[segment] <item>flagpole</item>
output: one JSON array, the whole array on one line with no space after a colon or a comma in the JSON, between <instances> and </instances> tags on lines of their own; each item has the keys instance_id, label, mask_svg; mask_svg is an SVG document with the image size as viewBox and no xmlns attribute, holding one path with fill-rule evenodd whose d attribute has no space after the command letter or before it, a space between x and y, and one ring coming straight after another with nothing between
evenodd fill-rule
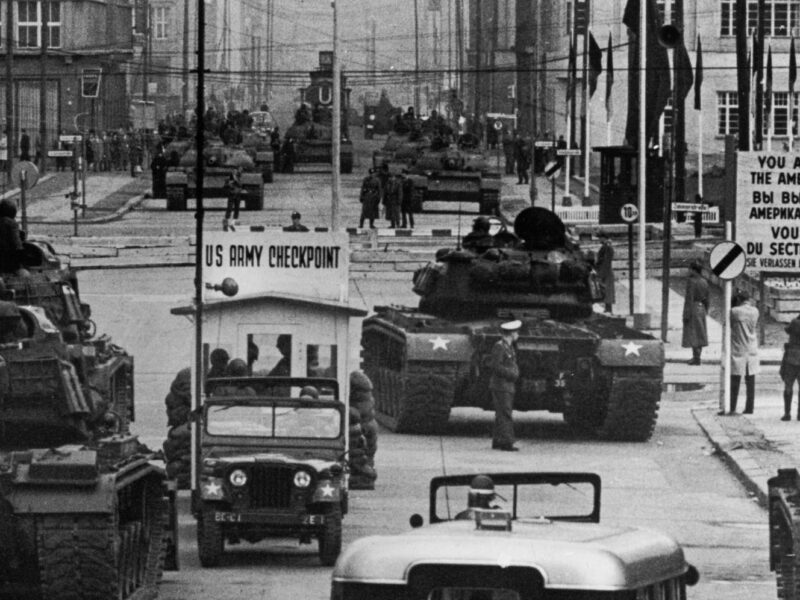
<instances>
[{"instance_id":1,"label":"flagpole","mask_svg":"<svg viewBox=\"0 0 800 600\"><path fill-rule=\"evenodd\" d=\"M606 89L606 101L607 145L610 146L611 142L612 117L613 113L613 102L611 94L611 89L613 82L613 53L611 32L609 32L607 47Z\"/></svg>"},{"instance_id":2,"label":"flagpole","mask_svg":"<svg viewBox=\"0 0 800 600\"><path fill-rule=\"evenodd\" d=\"M704 197L703 184L703 134L702 101L701 96L702 86L702 48L699 34L697 37L697 57L695 67L695 107L697 111L698 133L698 193L701 199Z\"/></svg>"},{"instance_id":3,"label":"flagpole","mask_svg":"<svg viewBox=\"0 0 800 600\"><path fill-rule=\"evenodd\" d=\"M582 205L586 206L590 204L590 123L591 116L590 97L590 85L588 81L589 65L589 45L588 41L589 31L590 11L587 10L586 18L587 22L586 28L584 34L584 63L583 67L584 83L584 109L585 117L584 121L585 125L584 140L584 188L583 201Z\"/></svg>"}]
</instances>

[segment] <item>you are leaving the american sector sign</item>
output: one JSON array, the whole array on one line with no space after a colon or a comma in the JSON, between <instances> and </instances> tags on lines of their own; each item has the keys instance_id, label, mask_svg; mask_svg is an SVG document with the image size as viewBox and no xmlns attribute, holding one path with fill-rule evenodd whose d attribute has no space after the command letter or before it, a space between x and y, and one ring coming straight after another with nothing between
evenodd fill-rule
<instances>
[{"instance_id":1,"label":"you are leaving the american sector sign","mask_svg":"<svg viewBox=\"0 0 800 600\"><path fill-rule=\"evenodd\" d=\"M796 272L800 269L800 153L760 152L738 152L737 177L736 241L744 248L747 258L745 267L758 270Z\"/></svg>"}]
</instances>

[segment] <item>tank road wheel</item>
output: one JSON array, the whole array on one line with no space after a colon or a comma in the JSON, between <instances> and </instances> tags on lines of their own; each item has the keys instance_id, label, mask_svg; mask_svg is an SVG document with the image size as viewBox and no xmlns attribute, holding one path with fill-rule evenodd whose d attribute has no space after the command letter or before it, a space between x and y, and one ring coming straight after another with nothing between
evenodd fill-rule
<instances>
[{"instance_id":1,"label":"tank road wheel","mask_svg":"<svg viewBox=\"0 0 800 600\"><path fill-rule=\"evenodd\" d=\"M222 528L221 524L214 519L214 511L210 510L204 510L200 516L197 523L198 549L200 562L203 567L215 567L219 565L223 553L224 543Z\"/></svg>"},{"instance_id":2,"label":"tank road wheel","mask_svg":"<svg viewBox=\"0 0 800 600\"><path fill-rule=\"evenodd\" d=\"M243 186L243 190L245 194L245 209L248 210L259 211L263 209L264 203L264 188L263 184L256 186Z\"/></svg>"},{"instance_id":3,"label":"tank road wheel","mask_svg":"<svg viewBox=\"0 0 800 600\"><path fill-rule=\"evenodd\" d=\"M626 369L621 371L607 370L601 391L595 390L594 397L587 395L589 405L585 408L598 437L609 440L626 441L647 441L651 436L655 426L662 389L662 374L645 369L641 370ZM592 408L591 403L599 400L602 404Z\"/></svg>"},{"instance_id":4,"label":"tank road wheel","mask_svg":"<svg viewBox=\"0 0 800 600\"><path fill-rule=\"evenodd\" d=\"M435 367L414 367L410 368L405 381L404 391L397 416L397 431L407 433L442 433L446 428L454 395L455 377L455 369L447 364Z\"/></svg>"},{"instance_id":5,"label":"tank road wheel","mask_svg":"<svg viewBox=\"0 0 800 600\"><path fill-rule=\"evenodd\" d=\"M342 545L342 516L340 507L336 505L330 511L325 514L325 523L323 528L319 535L318 544L318 550L320 561L323 566L333 566L341 551Z\"/></svg>"},{"instance_id":6,"label":"tank road wheel","mask_svg":"<svg viewBox=\"0 0 800 600\"><path fill-rule=\"evenodd\" d=\"M168 211L185 211L187 208L187 193L186 186L180 185L167 186L167 198L166 207Z\"/></svg>"}]
</instances>

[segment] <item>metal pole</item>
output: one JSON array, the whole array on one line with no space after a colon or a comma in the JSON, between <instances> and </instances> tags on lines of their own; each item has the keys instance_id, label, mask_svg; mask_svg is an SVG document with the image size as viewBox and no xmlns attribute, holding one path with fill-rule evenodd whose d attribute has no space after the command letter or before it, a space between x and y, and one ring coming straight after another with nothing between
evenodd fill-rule
<instances>
[{"instance_id":1,"label":"metal pole","mask_svg":"<svg viewBox=\"0 0 800 600\"><path fill-rule=\"evenodd\" d=\"M26 197L27 183L27 173L24 169L20 171L20 197L21 219L21 228L23 231L27 231L27 201Z\"/></svg>"},{"instance_id":2,"label":"metal pole","mask_svg":"<svg viewBox=\"0 0 800 600\"><path fill-rule=\"evenodd\" d=\"M15 117L14 96L13 62L14 34L14 4L13 0L6 0L7 4L6 23L6 33L5 37L6 43L6 78L6 123L5 123L7 142L7 159L6 164L7 180L11 180L11 173L13 165L13 159L17 151L17 143Z\"/></svg>"},{"instance_id":3,"label":"metal pole","mask_svg":"<svg viewBox=\"0 0 800 600\"><path fill-rule=\"evenodd\" d=\"M183 62L182 68L183 74L182 101L182 107L183 117L185 118L189 103L189 16L189 4L190 0L184 0L183 5L183 38L182 42Z\"/></svg>"},{"instance_id":4,"label":"metal pole","mask_svg":"<svg viewBox=\"0 0 800 600\"><path fill-rule=\"evenodd\" d=\"M639 108L638 115L639 119L638 144L638 190L639 216L639 237L638 241L640 290L639 297L639 313L643 316L646 312L646 247L645 243L646 231L646 163L647 159L646 112L646 85L647 59L646 55L647 25L647 6L649 2L641 1L639 15L639 33L638 37L639 69L638 77L639 89Z\"/></svg>"},{"instance_id":5,"label":"metal pole","mask_svg":"<svg viewBox=\"0 0 800 600\"><path fill-rule=\"evenodd\" d=\"M48 22L50 3L45 0L41 4L42 13L41 18L41 48L40 61L39 120L39 146L41 153L41 160L38 166L41 174L46 173L47 153L47 129L46 125L47 115L46 71L47 53L47 48L49 44L49 35Z\"/></svg>"},{"instance_id":6,"label":"metal pole","mask_svg":"<svg viewBox=\"0 0 800 600\"><path fill-rule=\"evenodd\" d=\"M205 31L205 0L197 0L197 74L196 119L196 220L195 292L194 305L195 311L195 354L194 367L191 371L193 380L192 411L200 409L203 390L202 375L203 355L202 351L203 317L203 232L204 210L203 201L204 189L203 185L204 169L203 155L204 139L204 120ZM191 489L195 491L197 484L199 439L197 422L192 419L191 434L192 449L191 456Z\"/></svg>"},{"instance_id":7,"label":"metal pole","mask_svg":"<svg viewBox=\"0 0 800 600\"><path fill-rule=\"evenodd\" d=\"M419 25L418 0L414 0L414 16L415 38L415 60L414 83L414 108L416 116L419 117L420 113L420 79L419 36ZM333 0L334 8L335 11L335 0Z\"/></svg>"},{"instance_id":8,"label":"metal pole","mask_svg":"<svg viewBox=\"0 0 800 600\"><path fill-rule=\"evenodd\" d=\"M634 255L633 232L633 221L628 222L628 268L629 290L629 312L632 316L634 313Z\"/></svg>"},{"instance_id":9,"label":"metal pole","mask_svg":"<svg viewBox=\"0 0 800 600\"><path fill-rule=\"evenodd\" d=\"M340 172L341 158L341 113L342 109L341 68L339 57L338 8L336 0L332 0L333 16L333 107L332 130L332 189L331 212L331 231L338 231L339 227L340 198L341 190Z\"/></svg>"},{"instance_id":10,"label":"metal pole","mask_svg":"<svg viewBox=\"0 0 800 600\"><path fill-rule=\"evenodd\" d=\"M730 374L731 370L730 357L731 336L730 325L730 314L732 290L732 284L731 280L724 280L724 302L723 311L724 315L723 324L723 343L721 365L722 363L720 388L721 392L719 400L720 413L724 413L729 402L730 396ZM725 221L725 239L730 241L732 233L731 221Z\"/></svg>"}]
</instances>

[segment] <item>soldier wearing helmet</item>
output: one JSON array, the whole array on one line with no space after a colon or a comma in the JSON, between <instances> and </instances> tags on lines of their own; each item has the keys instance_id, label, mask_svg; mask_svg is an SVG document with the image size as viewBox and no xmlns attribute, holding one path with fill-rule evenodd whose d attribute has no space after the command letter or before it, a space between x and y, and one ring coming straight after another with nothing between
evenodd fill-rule
<instances>
[{"instance_id":1,"label":"soldier wearing helmet","mask_svg":"<svg viewBox=\"0 0 800 600\"><path fill-rule=\"evenodd\" d=\"M474 221L472 231L464 237L462 244L463 248L480 253L494 246L494 239L490 232L491 223L488 217L484 216L479 216Z\"/></svg>"},{"instance_id":2,"label":"soldier wearing helmet","mask_svg":"<svg viewBox=\"0 0 800 600\"><path fill-rule=\"evenodd\" d=\"M477 475L472 480L469 487L467 509L458 513L455 518L458 519L472 519L475 513L475 509L493 509L499 507L491 505L496 496L493 480L488 475Z\"/></svg>"}]
</instances>

